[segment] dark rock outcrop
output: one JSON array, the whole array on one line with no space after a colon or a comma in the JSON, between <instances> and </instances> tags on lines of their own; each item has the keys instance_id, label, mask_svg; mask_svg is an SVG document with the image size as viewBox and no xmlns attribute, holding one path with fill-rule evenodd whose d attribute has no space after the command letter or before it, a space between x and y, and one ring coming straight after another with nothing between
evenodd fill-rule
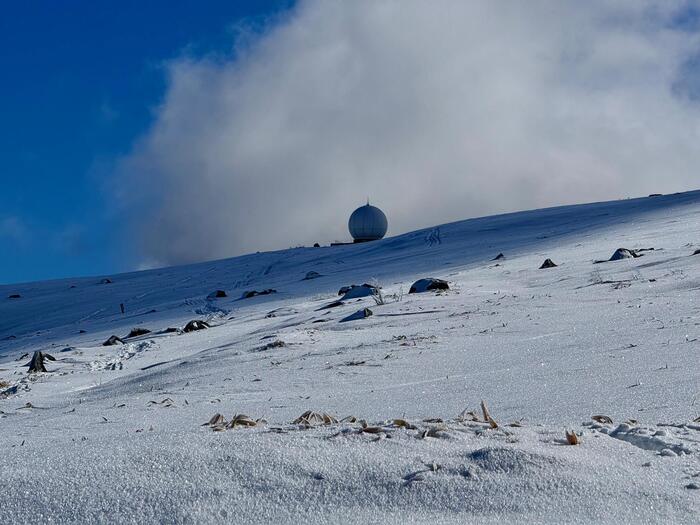
<instances>
[{"instance_id":1,"label":"dark rock outcrop","mask_svg":"<svg viewBox=\"0 0 700 525\"><path fill-rule=\"evenodd\" d=\"M137 337L151 333L151 330L145 328L139 327L131 330L127 336L127 338Z\"/></svg>"},{"instance_id":2,"label":"dark rock outcrop","mask_svg":"<svg viewBox=\"0 0 700 525\"><path fill-rule=\"evenodd\" d=\"M365 283L361 285L355 285L345 286L340 289L338 295L342 295L341 301L346 300L365 297L374 295L379 292L380 287L375 286L370 284Z\"/></svg>"},{"instance_id":3,"label":"dark rock outcrop","mask_svg":"<svg viewBox=\"0 0 700 525\"><path fill-rule=\"evenodd\" d=\"M438 290L448 290L449 286L448 282L444 280L433 278L423 278L425 279L420 279L414 283L412 285L409 290L409 294L416 293L421 293L429 291Z\"/></svg>"},{"instance_id":4,"label":"dark rock outcrop","mask_svg":"<svg viewBox=\"0 0 700 525\"><path fill-rule=\"evenodd\" d=\"M542 264L539 268L540 269L544 269L557 267L558 265L551 260L552 259L547 258Z\"/></svg>"},{"instance_id":5,"label":"dark rock outcrop","mask_svg":"<svg viewBox=\"0 0 700 525\"><path fill-rule=\"evenodd\" d=\"M183 330L186 333L210 328L210 326L207 322L200 320L193 320L188 322L185 326Z\"/></svg>"},{"instance_id":6,"label":"dark rock outcrop","mask_svg":"<svg viewBox=\"0 0 700 525\"><path fill-rule=\"evenodd\" d=\"M25 366L29 366L28 372L31 373L47 372L45 365L45 360L52 361L57 360L52 356L50 354L39 351L34 351L32 358Z\"/></svg>"},{"instance_id":7,"label":"dark rock outcrop","mask_svg":"<svg viewBox=\"0 0 700 525\"><path fill-rule=\"evenodd\" d=\"M258 291L254 290L250 291L247 291L243 293L242 298L245 299L250 298L261 295L266 295L270 294L277 293L276 290L272 289L264 289L266 290Z\"/></svg>"},{"instance_id":8,"label":"dark rock outcrop","mask_svg":"<svg viewBox=\"0 0 700 525\"><path fill-rule=\"evenodd\" d=\"M124 344L124 341L120 338L115 335L111 335L103 344L103 346L111 346L120 344Z\"/></svg>"},{"instance_id":9,"label":"dark rock outcrop","mask_svg":"<svg viewBox=\"0 0 700 525\"><path fill-rule=\"evenodd\" d=\"M636 258L641 256L642 254L637 253L635 250L631 250L624 248L618 248L613 254L608 261L615 261L625 259Z\"/></svg>"},{"instance_id":10,"label":"dark rock outcrop","mask_svg":"<svg viewBox=\"0 0 700 525\"><path fill-rule=\"evenodd\" d=\"M207 297L208 299L225 298L227 297L227 293L223 290L217 290L215 291L210 293Z\"/></svg>"}]
</instances>

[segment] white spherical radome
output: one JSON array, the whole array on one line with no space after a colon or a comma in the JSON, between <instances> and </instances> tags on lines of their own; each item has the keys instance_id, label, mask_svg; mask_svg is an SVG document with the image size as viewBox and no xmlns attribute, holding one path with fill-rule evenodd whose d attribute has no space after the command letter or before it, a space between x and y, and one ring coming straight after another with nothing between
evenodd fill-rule
<instances>
[{"instance_id":1,"label":"white spherical radome","mask_svg":"<svg viewBox=\"0 0 700 525\"><path fill-rule=\"evenodd\" d=\"M369 204L357 208L351 215L348 224L349 231L355 242L362 242L382 239L387 232L388 224L386 216L380 209Z\"/></svg>"}]
</instances>

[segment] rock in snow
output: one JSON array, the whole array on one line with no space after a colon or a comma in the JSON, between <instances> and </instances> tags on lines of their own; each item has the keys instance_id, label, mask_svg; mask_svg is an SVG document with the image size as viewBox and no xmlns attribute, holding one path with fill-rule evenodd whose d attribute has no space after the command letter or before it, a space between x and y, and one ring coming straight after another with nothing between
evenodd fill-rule
<instances>
[{"instance_id":1,"label":"rock in snow","mask_svg":"<svg viewBox=\"0 0 700 525\"><path fill-rule=\"evenodd\" d=\"M185 333L202 330L210 328L210 326L207 322L200 320L192 320L187 323L183 329Z\"/></svg>"},{"instance_id":2,"label":"rock in snow","mask_svg":"<svg viewBox=\"0 0 700 525\"><path fill-rule=\"evenodd\" d=\"M57 360L50 354L39 351L35 351L33 355L31 360L24 366L28 366L28 372L31 373L47 372L45 365L45 360L52 361Z\"/></svg>"},{"instance_id":3,"label":"rock in snow","mask_svg":"<svg viewBox=\"0 0 700 525\"><path fill-rule=\"evenodd\" d=\"M642 256L633 250L631 250L624 248L618 248L613 254L608 261L615 261L625 259L635 258L640 256Z\"/></svg>"},{"instance_id":4,"label":"rock in snow","mask_svg":"<svg viewBox=\"0 0 700 525\"><path fill-rule=\"evenodd\" d=\"M373 311L368 308L364 308L340 320L341 323L346 322L358 320L367 318L373 315Z\"/></svg>"},{"instance_id":5,"label":"rock in snow","mask_svg":"<svg viewBox=\"0 0 700 525\"><path fill-rule=\"evenodd\" d=\"M111 335L103 344L103 346L111 346L115 345L124 344L124 341L116 335Z\"/></svg>"},{"instance_id":6,"label":"rock in snow","mask_svg":"<svg viewBox=\"0 0 700 525\"><path fill-rule=\"evenodd\" d=\"M126 338L130 338L142 336L151 333L151 330L142 327L138 327L133 329L129 332L129 333Z\"/></svg>"},{"instance_id":7,"label":"rock in snow","mask_svg":"<svg viewBox=\"0 0 700 525\"><path fill-rule=\"evenodd\" d=\"M409 294L417 293L421 293L429 291L438 290L445 290L449 289L449 285L447 281L439 279L433 278L424 278L420 279L412 284L409 290Z\"/></svg>"},{"instance_id":8,"label":"rock in snow","mask_svg":"<svg viewBox=\"0 0 700 525\"><path fill-rule=\"evenodd\" d=\"M378 293L379 287L369 284L365 284L359 285L352 285L348 287L344 287L339 290L339 295L343 292L341 299L342 301L346 300L359 298L366 297L374 295Z\"/></svg>"},{"instance_id":9,"label":"rock in snow","mask_svg":"<svg viewBox=\"0 0 700 525\"><path fill-rule=\"evenodd\" d=\"M554 263L551 259L547 258L542 264L539 268L540 269L544 269L557 267L558 265Z\"/></svg>"},{"instance_id":10,"label":"rock in snow","mask_svg":"<svg viewBox=\"0 0 700 525\"><path fill-rule=\"evenodd\" d=\"M251 290L253 291L247 291L242 294L242 298L244 299L251 298L262 295L267 295L276 293L276 290L272 289L265 289L261 291Z\"/></svg>"}]
</instances>

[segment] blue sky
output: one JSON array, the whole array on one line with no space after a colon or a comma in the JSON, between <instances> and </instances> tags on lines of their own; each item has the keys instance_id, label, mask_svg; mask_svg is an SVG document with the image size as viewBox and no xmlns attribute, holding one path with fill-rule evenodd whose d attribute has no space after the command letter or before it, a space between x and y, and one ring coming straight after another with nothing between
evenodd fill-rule
<instances>
[{"instance_id":1,"label":"blue sky","mask_svg":"<svg viewBox=\"0 0 700 525\"><path fill-rule=\"evenodd\" d=\"M101 274L220 258L256 251L347 239L347 216L368 197L388 214L390 235L475 216L540 207L697 189L700 147L700 0L632 0L497 2L490 0L393 1L249 0L105 2L6 2L0 17L0 283ZM434 188L445 188L436 204L425 200Z\"/></svg>"},{"instance_id":2,"label":"blue sky","mask_svg":"<svg viewBox=\"0 0 700 525\"><path fill-rule=\"evenodd\" d=\"M133 260L122 252L130 250L121 219L110 204L104 176L116 158L128 152L133 142L149 128L153 109L165 94L163 62L185 53L199 55L230 52L234 25L242 23L256 28L269 16L288 8L292 0L209 1L204 4L198 1L136 1L102 2L69 0L60 2L13 2L4 4L0 16L0 113L1 117L0 136L0 282L15 282L75 275L108 273L128 269Z\"/></svg>"}]
</instances>

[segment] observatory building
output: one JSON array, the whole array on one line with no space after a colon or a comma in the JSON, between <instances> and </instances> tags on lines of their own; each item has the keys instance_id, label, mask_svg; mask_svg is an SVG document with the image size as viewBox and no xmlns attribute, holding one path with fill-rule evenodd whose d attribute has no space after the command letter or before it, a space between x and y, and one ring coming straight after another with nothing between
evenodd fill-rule
<instances>
[{"instance_id":1,"label":"observatory building","mask_svg":"<svg viewBox=\"0 0 700 525\"><path fill-rule=\"evenodd\" d=\"M368 200L367 204L358 208L351 214L348 224L349 231L355 243L365 242L382 239L387 232L388 222L385 214L377 207L370 205Z\"/></svg>"}]
</instances>

